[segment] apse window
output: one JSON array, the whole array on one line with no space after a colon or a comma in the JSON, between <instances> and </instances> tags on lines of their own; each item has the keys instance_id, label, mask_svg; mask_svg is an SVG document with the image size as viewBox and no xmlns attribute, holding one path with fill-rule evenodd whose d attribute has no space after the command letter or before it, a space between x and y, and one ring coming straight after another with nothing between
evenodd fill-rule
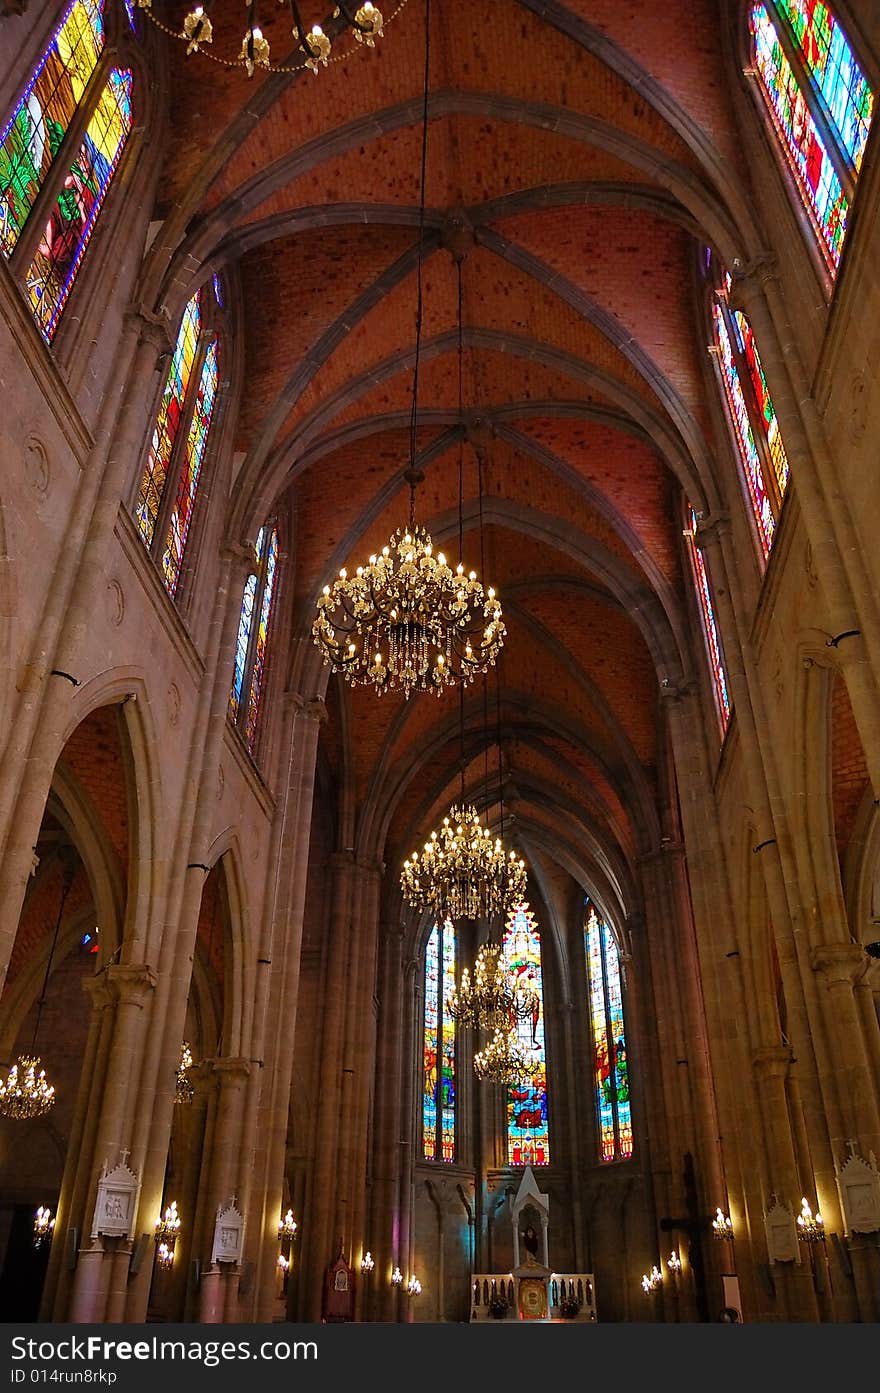
<instances>
[{"instance_id":1,"label":"apse window","mask_svg":"<svg viewBox=\"0 0 880 1393\"><path fill-rule=\"evenodd\" d=\"M456 941L452 922L447 920L442 924L435 923L427 940L425 956L424 997L422 1134L422 1154L426 1161L455 1162L456 1057L455 1025L448 1003L455 989L456 957Z\"/></svg>"},{"instance_id":2,"label":"apse window","mask_svg":"<svg viewBox=\"0 0 880 1393\"><path fill-rule=\"evenodd\" d=\"M632 1157L633 1143L628 1060L626 1045L619 950L609 925L601 919L594 904L585 899L585 947L589 1004L594 1051L594 1074L596 1109L599 1133L600 1158L604 1163L624 1160Z\"/></svg>"},{"instance_id":3,"label":"apse window","mask_svg":"<svg viewBox=\"0 0 880 1393\"><path fill-rule=\"evenodd\" d=\"M521 1052L530 1062L532 1070L528 1077L507 1089L507 1138L508 1164L514 1167L549 1165L550 1159L546 1047L545 1042L541 933L534 915L525 902L512 909L508 916L502 946L505 964L513 983L521 983L535 1002L532 1012L524 1017L517 1016L514 1028L515 1040Z\"/></svg>"},{"instance_id":4,"label":"apse window","mask_svg":"<svg viewBox=\"0 0 880 1393\"><path fill-rule=\"evenodd\" d=\"M768 0L751 6L749 14L753 67L766 115L813 232L814 239L832 279L836 275L873 111L873 92L847 38L830 8L819 0Z\"/></svg>"},{"instance_id":5,"label":"apse window","mask_svg":"<svg viewBox=\"0 0 880 1393\"><path fill-rule=\"evenodd\" d=\"M74 285L133 125L133 73L127 66L112 66L105 50L105 3L94 0L74 0L31 74L0 135L0 249L14 277L23 285L38 327L47 343L51 343Z\"/></svg>"}]
</instances>

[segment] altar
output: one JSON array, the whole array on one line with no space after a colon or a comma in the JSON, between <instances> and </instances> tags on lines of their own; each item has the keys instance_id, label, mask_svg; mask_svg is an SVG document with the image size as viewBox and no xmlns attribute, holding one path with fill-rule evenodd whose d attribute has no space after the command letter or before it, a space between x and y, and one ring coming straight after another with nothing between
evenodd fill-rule
<instances>
[{"instance_id":1,"label":"altar","mask_svg":"<svg viewBox=\"0 0 880 1393\"><path fill-rule=\"evenodd\" d=\"M472 1273L470 1322L501 1321L567 1321L596 1322L595 1285L592 1273L559 1273L550 1266L548 1249L549 1197L539 1190L530 1165L525 1171L512 1207L514 1265L510 1271L503 1273Z\"/></svg>"}]
</instances>

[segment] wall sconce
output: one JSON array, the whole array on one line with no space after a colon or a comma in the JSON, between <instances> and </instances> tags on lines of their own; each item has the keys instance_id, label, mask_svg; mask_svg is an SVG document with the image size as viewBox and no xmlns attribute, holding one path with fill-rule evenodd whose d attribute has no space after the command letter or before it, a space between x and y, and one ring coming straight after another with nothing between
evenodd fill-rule
<instances>
[{"instance_id":1,"label":"wall sconce","mask_svg":"<svg viewBox=\"0 0 880 1393\"><path fill-rule=\"evenodd\" d=\"M716 1216L712 1223L713 1235L719 1239L733 1239L733 1226L729 1217L723 1213L719 1206L716 1210Z\"/></svg>"},{"instance_id":2,"label":"wall sconce","mask_svg":"<svg viewBox=\"0 0 880 1393\"><path fill-rule=\"evenodd\" d=\"M806 1198L803 1196L801 1213L797 1216L798 1238L802 1241L812 1243L825 1241L824 1222L818 1210L814 1217Z\"/></svg>"},{"instance_id":3,"label":"wall sconce","mask_svg":"<svg viewBox=\"0 0 880 1393\"><path fill-rule=\"evenodd\" d=\"M35 1213L33 1225L34 1245L38 1249L48 1237L50 1237L55 1224L55 1219L49 1206L39 1206Z\"/></svg>"},{"instance_id":4,"label":"wall sconce","mask_svg":"<svg viewBox=\"0 0 880 1393\"><path fill-rule=\"evenodd\" d=\"M662 1284L662 1272L655 1264L649 1274L643 1274L641 1281L642 1290L649 1295L659 1289Z\"/></svg>"},{"instance_id":5,"label":"wall sconce","mask_svg":"<svg viewBox=\"0 0 880 1393\"><path fill-rule=\"evenodd\" d=\"M398 1265L395 1265L391 1275L391 1285L401 1286L403 1282L403 1275Z\"/></svg>"},{"instance_id":6,"label":"wall sconce","mask_svg":"<svg viewBox=\"0 0 880 1393\"><path fill-rule=\"evenodd\" d=\"M290 1260L283 1253L279 1253L277 1260L277 1266L284 1276L288 1274L290 1267Z\"/></svg>"},{"instance_id":7,"label":"wall sconce","mask_svg":"<svg viewBox=\"0 0 880 1393\"><path fill-rule=\"evenodd\" d=\"M157 1251L157 1262L160 1268L165 1269L170 1269L173 1264L174 1256L174 1244L163 1241L158 1244Z\"/></svg>"},{"instance_id":8,"label":"wall sconce","mask_svg":"<svg viewBox=\"0 0 880 1393\"><path fill-rule=\"evenodd\" d=\"M673 1275L678 1275L682 1270L682 1263L676 1251L672 1250L666 1264Z\"/></svg>"},{"instance_id":9,"label":"wall sconce","mask_svg":"<svg viewBox=\"0 0 880 1393\"><path fill-rule=\"evenodd\" d=\"M414 1297L421 1293L422 1288L419 1280L415 1275L411 1275L408 1280L406 1286L407 1296Z\"/></svg>"},{"instance_id":10,"label":"wall sconce","mask_svg":"<svg viewBox=\"0 0 880 1393\"><path fill-rule=\"evenodd\" d=\"M177 1209L176 1201L172 1201L161 1216L157 1217L155 1225L155 1237L157 1244L156 1258L160 1268L169 1269L173 1263L176 1240L180 1230L181 1222Z\"/></svg>"},{"instance_id":11,"label":"wall sconce","mask_svg":"<svg viewBox=\"0 0 880 1393\"><path fill-rule=\"evenodd\" d=\"M286 1238L292 1239L297 1231L298 1226L293 1216L292 1209L288 1208L284 1216L279 1220L278 1229L278 1238L282 1240Z\"/></svg>"},{"instance_id":12,"label":"wall sconce","mask_svg":"<svg viewBox=\"0 0 880 1393\"><path fill-rule=\"evenodd\" d=\"M365 1276L369 1275L375 1266L375 1262L369 1250L365 1254L361 1261L360 1266L361 1273Z\"/></svg>"}]
</instances>

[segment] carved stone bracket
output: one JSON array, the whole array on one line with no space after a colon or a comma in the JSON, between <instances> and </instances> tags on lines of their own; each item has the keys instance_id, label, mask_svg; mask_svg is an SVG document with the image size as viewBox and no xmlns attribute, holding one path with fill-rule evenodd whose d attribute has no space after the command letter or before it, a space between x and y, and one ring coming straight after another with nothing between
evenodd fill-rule
<instances>
[{"instance_id":1,"label":"carved stone bracket","mask_svg":"<svg viewBox=\"0 0 880 1393\"><path fill-rule=\"evenodd\" d=\"M812 952L812 966L814 970L822 972L829 987L845 984L854 984L864 974L867 964L867 956L861 946L854 943L822 944Z\"/></svg>"},{"instance_id":2,"label":"carved stone bracket","mask_svg":"<svg viewBox=\"0 0 880 1393\"><path fill-rule=\"evenodd\" d=\"M157 973L146 964L111 964L106 969L107 986L120 1004L136 1004L142 1009L148 994L154 990L158 981Z\"/></svg>"}]
</instances>

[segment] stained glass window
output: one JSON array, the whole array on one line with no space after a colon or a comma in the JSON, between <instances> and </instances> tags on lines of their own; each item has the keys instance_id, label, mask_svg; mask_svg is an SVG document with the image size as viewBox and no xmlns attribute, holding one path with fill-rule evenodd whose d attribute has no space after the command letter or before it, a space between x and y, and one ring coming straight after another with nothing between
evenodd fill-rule
<instances>
[{"instance_id":1,"label":"stained glass window","mask_svg":"<svg viewBox=\"0 0 880 1393\"><path fill-rule=\"evenodd\" d=\"M513 1166L548 1165L550 1161L543 988L541 956L541 937L534 915L525 902L514 908L509 914L503 940L504 959L512 977L530 982L538 996L538 1008L532 1017L517 1021L515 1029L518 1042L535 1060L537 1067L535 1074L523 1083L507 1090L508 1163Z\"/></svg>"},{"instance_id":2,"label":"stained glass window","mask_svg":"<svg viewBox=\"0 0 880 1393\"><path fill-rule=\"evenodd\" d=\"M197 390L179 478L177 494L169 523L162 563L167 588L172 597L176 591L194 503L214 407L218 379L216 340L212 340L207 347Z\"/></svg>"},{"instance_id":3,"label":"stained glass window","mask_svg":"<svg viewBox=\"0 0 880 1393\"><path fill-rule=\"evenodd\" d=\"M92 234L132 124L132 71L113 68L94 108L79 149L69 168L26 276L26 283L37 322L46 340L51 341Z\"/></svg>"},{"instance_id":4,"label":"stained glass window","mask_svg":"<svg viewBox=\"0 0 880 1393\"><path fill-rule=\"evenodd\" d=\"M446 1003L455 985L455 937L452 923L448 920L442 926L434 924L426 946L424 1014L422 1126L424 1159L451 1162L455 1160L455 1025Z\"/></svg>"},{"instance_id":5,"label":"stained glass window","mask_svg":"<svg viewBox=\"0 0 880 1393\"><path fill-rule=\"evenodd\" d=\"M601 1160L609 1162L630 1158L633 1148L631 1105L618 947L609 926L600 919L594 905L585 900L585 945L590 1016L594 1050L594 1080Z\"/></svg>"},{"instance_id":6,"label":"stained glass window","mask_svg":"<svg viewBox=\"0 0 880 1393\"><path fill-rule=\"evenodd\" d=\"M242 731L249 751L255 750L269 632L272 616L278 560L278 532L274 525L266 524L259 532L254 549L253 569L245 584L235 652L233 678L229 702L230 716Z\"/></svg>"},{"instance_id":7,"label":"stained glass window","mask_svg":"<svg viewBox=\"0 0 880 1393\"><path fill-rule=\"evenodd\" d=\"M34 71L0 138L0 246L7 257L12 252L81 100L104 45L103 4L92 0L74 0Z\"/></svg>"},{"instance_id":8,"label":"stained glass window","mask_svg":"<svg viewBox=\"0 0 880 1393\"><path fill-rule=\"evenodd\" d=\"M0 250L8 258L13 254L45 184L54 190L52 202L42 203L40 240L29 238L24 282L37 324L48 343L53 338L132 127L132 71L113 67L102 80L95 74L105 43L103 0L73 0L41 58L0 137ZM77 145L71 145L71 131L83 129ZM84 101L88 103L87 120L79 113Z\"/></svg>"},{"instance_id":9,"label":"stained glass window","mask_svg":"<svg viewBox=\"0 0 880 1393\"><path fill-rule=\"evenodd\" d=\"M759 352L750 323L740 310L731 310L728 303L732 286L731 276L724 272L720 288L714 294L712 309L715 343L721 378L742 465L744 479L764 563L773 544L777 522L789 479L789 463ZM711 274L711 261L706 268Z\"/></svg>"},{"instance_id":10,"label":"stained glass window","mask_svg":"<svg viewBox=\"0 0 880 1393\"><path fill-rule=\"evenodd\" d=\"M135 506L135 519L146 546L155 553L161 544L161 569L168 593L176 595L184 553L215 406L218 381L218 349L216 337L204 328L200 291L196 292L185 308L164 386ZM173 493L169 493L169 479L177 480Z\"/></svg>"},{"instance_id":11,"label":"stained glass window","mask_svg":"<svg viewBox=\"0 0 880 1393\"><path fill-rule=\"evenodd\" d=\"M696 544L695 537L697 522L696 514L693 508L688 506L689 530L686 534L690 553L703 623L704 633L708 650L714 690L722 731L726 731L729 721L731 708L721 645L715 618L710 585L702 551Z\"/></svg>"},{"instance_id":12,"label":"stained glass window","mask_svg":"<svg viewBox=\"0 0 880 1393\"><path fill-rule=\"evenodd\" d=\"M827 6L818 0L781 0L777 3L755 4L750 11L754 63L768 112L831 273L837 272L850 203L840 177L843 173L851 192L859 169L873 110L873 95L847 41Z\"/></svg>"}]
</instances>

